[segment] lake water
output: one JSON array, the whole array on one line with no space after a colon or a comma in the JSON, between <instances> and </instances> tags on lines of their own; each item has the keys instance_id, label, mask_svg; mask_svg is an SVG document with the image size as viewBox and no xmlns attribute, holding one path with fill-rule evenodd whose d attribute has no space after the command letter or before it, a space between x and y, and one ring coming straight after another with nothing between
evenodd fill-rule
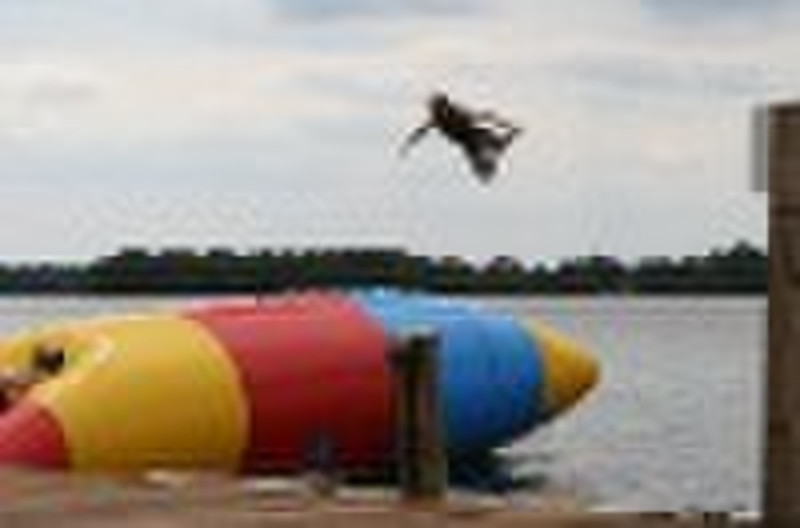
<instances>
[{"instance_id":1,"label":"lake water","mask_svg":"<svg viewBox=\"0 0 800 528\"><path fill-rule=\"evenodd\" d=\"M757 510L759 502L761 433L766 301L761 298L486 298L476 301L489 307L543 320L589 346L601 361L604 376L596 390L570 414L515 444L507 451L517 473L575 496L595 508L650 510ZM185 304L189 299L166 298L0 297L0 335L42 323L109 313L120 313Z\"/></svg>"}]
</instances>

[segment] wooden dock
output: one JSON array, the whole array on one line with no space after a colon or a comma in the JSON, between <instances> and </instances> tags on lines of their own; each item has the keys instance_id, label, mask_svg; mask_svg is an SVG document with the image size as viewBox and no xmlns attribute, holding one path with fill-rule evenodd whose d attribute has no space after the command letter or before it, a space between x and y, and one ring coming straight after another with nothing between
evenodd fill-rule
<instances>
[{"instance_id":1,"label":"wooden dock","mask_svg":"<svg viewBox=\"0 0 800 528\"><path fill-rule=\"evenodd\" d=\"M121 526L130 528L239 527L293 526L348 527L389 527L488 526L500 528L533 527L646 527L756 526L755 521L735 520L728 516L693 513L595 513L583 511L570 501L554 497L542 499L535 504L511 504L497 497L450 494L441 501L417 502L403 500L397 492L389 489L369 489L339 488L335 496L321 498L300 480L244 480L218 475L188 474L166 474L150 479L94 477L14 471L0 472L0 527L40 528Z\"/></svg>"}]
</instances>

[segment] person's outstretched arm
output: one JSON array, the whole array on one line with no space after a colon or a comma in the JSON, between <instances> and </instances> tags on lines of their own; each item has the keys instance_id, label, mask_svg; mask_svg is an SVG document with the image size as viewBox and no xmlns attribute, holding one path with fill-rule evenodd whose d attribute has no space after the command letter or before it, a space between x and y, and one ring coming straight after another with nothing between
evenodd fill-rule
<instances>
[{"instance_id":1,"label":"person's outstretched arm","mask_svg":"<svg viewBox=\"0 0 800 528\"><path fill-rule=\"evenodd\" d=\"M427 121L415 129L409 134L401 146L399 151L401 156L405 156L412 147L421 140L432 127L434 125L429 121Z\"/></svg>"}]
</instances>

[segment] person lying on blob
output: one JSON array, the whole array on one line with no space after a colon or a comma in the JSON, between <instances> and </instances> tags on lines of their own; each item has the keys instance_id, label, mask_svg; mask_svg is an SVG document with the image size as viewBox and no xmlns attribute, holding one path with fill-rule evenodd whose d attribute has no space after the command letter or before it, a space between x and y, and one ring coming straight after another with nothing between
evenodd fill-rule
<instances>
[{"instance_id":1,"label":"person lying on blob","mask_svg":"<svg viewBox=\"0 0 800 528\"><path fill-rule=\"evenodd\" d=\"M57 374L63 369L65 362L65 356L62 349L46 345L40 345L34 352L30 365L26 368L7 368L0 371L0 413L6 412L28 392L32 387Z\"/></svg>"}]
</instances>

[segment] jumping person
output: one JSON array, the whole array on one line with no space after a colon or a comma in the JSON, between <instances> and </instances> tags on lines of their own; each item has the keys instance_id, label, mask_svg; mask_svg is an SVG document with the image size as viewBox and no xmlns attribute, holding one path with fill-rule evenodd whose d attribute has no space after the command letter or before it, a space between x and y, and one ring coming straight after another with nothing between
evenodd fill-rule
<instances>
[{"instance_id":1,"label":"jumping person","mask_svg":"<svg viewBox=\"0 0 800 528\"><path fill-rule=\"evenodd\" d=\"M499 158L514 139L522 130L516 125L490 111L473 111L455 103L441 92L435 92L428 100L427 106L429 115L425 122L411 132L401 147L401 155L404 155L432 129L436 129L449 140L461 148L466 156L474 173L484 183L488 183L496 173Z\"/></svg>"}]
</instances>

